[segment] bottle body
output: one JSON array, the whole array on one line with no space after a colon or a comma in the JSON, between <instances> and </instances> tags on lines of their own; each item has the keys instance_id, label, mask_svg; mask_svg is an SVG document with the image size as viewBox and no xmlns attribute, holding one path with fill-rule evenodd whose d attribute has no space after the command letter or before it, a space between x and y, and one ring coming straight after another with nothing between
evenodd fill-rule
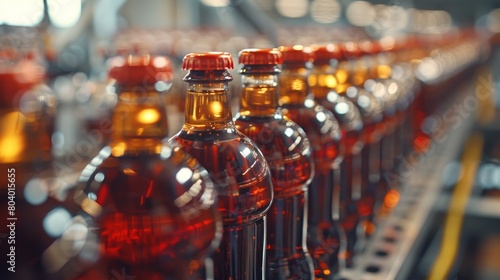
<instances>
[{"instance_id":1,"label":"bottle body","mask_svg":"<svg viewBox=\"0 0 500 280\"><path fill-rule=\"evenodd\" d=\"M309 92L308 79L310 72L310 68L313 57L310 49L302 46L294 46L290 47L280 47L284 62L279 80L279 87L280 105L283 109L283 114L303 128L311 144L315 169L315 175L309 187L307 246L313 260L315 279L334 279L338 276L339 266L339 253L341 245L345 243L344 235L338 224L338 220L340 201L340 179L337 175L339 171L339 166L343 159L344 145L339 125L332 113L316 103Z\"/></svg>"},{"instance_id":2,"label":"bottle body","mask_svg":"<svg viewBox=\"0 0 500 280\"><path fill-rule=\"evenodd\" d=\"M54 178L51 136L53 132L55 112L57 100L42 84L44 69L32 60L27 58L17 59L4 59L0 53L0 168L4 171L0 174L1 190L3 195L0 201L7 208L0 214L1 218L13 226L2 229L0 233L10 237L15 232L17 243L15 239L6 240L0 244L0 249L6 252L0 259L4 264L15 258L14 267L16 271L26 271L25 275L18 275L19 279L23 277L34 277L45 273L40 257L45 249L54 242L55 236L46 230L44 226L44 220L51 211L59 205L57 201L48 191ZM15 247L15 257L8 256L11 251L11 246ZM24 54L14 52L16 56Z\"/></svg>"},{"instance_id":3,"label":"bottle body","mask_svg":"<svg viewBox=\"0 0 500 280\"><path fill-rule=\"evenodd\" d=\"M216 191L207 171L175 142L166 143L168 124L163 92L154 87L158 81L168 83L172 72L168 58L145 55L120 58L111 69L109 75L116 80L115 86L118 97L117 103L113 111L113 129L109 146L104 147L82 171L76 187L67 191L67 200L74 204L68 224L61 236L44 254L46 266L53 271L53 278L60 279L99 279L122 278L153 279L201 279L203 263L206 256L216 249L220 241L221 219L216 207Z\"/></svg>"},{"instance_id":4,"label":"bottle body","mask_svg":"<svg viewBox=\"0 0 500 280\"><path fill-rule=\"evenodd\" d=\"M235 119L236 128L255 142L267 160L273 181L274 199L267 216L266 279L314 279L312 260L307 249L306 238L307 228L308 186L314 174L310 143L303 129L291 120L283 117L281 110L278 106L278 96L277 87L280 70L277 66L282 63L282 54L275 49L250 49L241 51L239 55L239 61L243 66L240 71L242 78L242 85L240 101L240 110Z\"/></svg>"},{"instance_id":5,"label":"bottle body","mask_svg":"<svg viewBox=\"0 0 500 280\"><path fill-rule=\"evenodd\" d=\"M396 148L399 142L398 138L400 137L398 126L400 117L403 111L398 111L398 100L399 92L395 83L390 79L378 79L374 80L370 79L364 84L367 91L380 100L383 106L383 116L384 132L379 143L381 152L379 160L380 164L380 180L377 189L377 203L381 214L384 215L395 206L392 202L388 208L384 201L388 193L392 190L397 191L400 182L395 173L395 160L398 155L398 148Z\"/></svg>"},{"instance_id":6,"label":"bottle body","mask_svg":"<svg viewBox=\"0 0 500 280\"><path fill-rule=\"evenodd\" d=\"M310 141L312 149L315 169L313 179L309 186L308 221L307 246L313 260L315 279L334 279L339 270L339 261L338 257L343 239L343 233L340 229L337 219L341 203L340 198L340 164L342 160L343 148L341 142L342 138L338 124L331 113L320 106L306 107L302 105L289 105L283 104L283 113L303 128Z\"/></svg>"},{"instance_id":7,"label":"bottle body","mask_svg":"<svg viewBox=\"0 0 500 280\"><path fill-rule=\"evenodd\" d=\"M171 138L179 143L188 153L199 161L208 171L215 185L218 195L218 210L221 214L223 223L222 242L212 257L214 265L214 279L263 279L265 270L266 214L273 200L273 189L270 171L266 160L253 141L234 128L229 100L228 83L232 78L225 69L219 70L219 66L228 67L232 66L232 60L229 54L207 53L209 54L190 54L186 56L183 65L184 69L191 70L184 79L188 84L186 100L185 121L182 130ZM206 63L208 70L192 70Z\"/></svg>"},{"instance_id":8,"label":"bottle body","mask_svg":"<svg viewBox=\"0 0 500 280\"><path fill-rule=\"evenodd\" d=\"M310 89L318 103L329 111L333 113L340 126L345 145L345 152L344 159L341 165L341 171L340 208L339 219L346 236L346 247L341 256L347 267L352 267L354 254L362 244L364 236L360 234L359 221L359 216L356 203L359 198L359 194L362 188L362 157L361 152L364 144L362 140L362 133L363 125L360 112L354 103L345 94L350 85L350 64L346 61L344 61L335 69L328 64L318 63L314 67L308 80Z\"/></svg>"},{"instance_id":9,"label":"bottle body","mask_svg":"<svg viewBox=\"0 0 500 280\"><path fill-rule=\"evenodd\" d=\"M193 132L182 131L173 137L188 153L199 161L208 171L217 188L218 196L218 208L223 220L223 234L221 244L213 255L215 279L262 279L264 271L265 222L265 215L273 199L271 176L266 162L261 153L255 150L254 142L234 129L229 132L225 130L201 131Z\"/></svg>"},{"instance_id":10,"label":"bottle body","mask_svg":"<svg viewBox=\"0 0 500 280\"><path fill-rule=\"evenodd\" d=\"M361 141L361 131L362 125L360 116L358 110L352 102L344 96L337 95L334 102L325 99L317 98L318 102L331 112L333 112L340 125L345 145L345 150L344 159L341 164L341 176L340 180L341 184L340 193L340 207L339 219L346 236L346 250L341 257L345 260L345 265L348 267L352 266L353 259L356 249L356 244L361 244L357 241L361 237L359 234L359 216L356 205L356 201L359 197L359 193L362 187L361 185L362 181L361 168L362 165L361 152L363 145ZM336 109L339 103L348 109L339 113ZM330 94L337 94L333 92Z\"/></svg>"},{"instance_id":11,"label":"bottle body","mask_svg":"<svg viewBox=\"0 0 500 280\"><path fill-rule=\"evenodd\" d=\"M105 147L95 159L86 167L78 189L74 194L74 199L84 210L74 217L93 218L93 223L88 224L88 228L98 228L97 235L87 234L84 247L88 248L71 260L75 263L82 262L87 266L87 273L78 279L95 279L96 275L101 275L96 279L108 279L120 275L142 279L202 279L200 269L203 265L205 255L216 248L219 242L220 218L214 206L215 193L207 172L184 151L170 144L161 146L159 153L125 153L119 156L113 156L110 147ZM84 254L94 254L99 260L95 263L85 258ZM64 276L63 269L58 276ZM62 246L53 250L63 250Z\"/></svg>"},{"instance_id":12,"label":"bottle body","mask_svg":"<svg viewBox=\"0 0 500 280\"><path fill-rule=\"evenodd\" d=\"M274 199L267 216L266 278L267 279L313 279L312 261L306 247L307 217L307 186L313 175L313 168L310 153L309 141L301 128L290 120L286 120L279 114L271 116L241 116L235 119L236 128L255 142L267 160L273 181L274 193Z\"/></svg>"}]
</instances>

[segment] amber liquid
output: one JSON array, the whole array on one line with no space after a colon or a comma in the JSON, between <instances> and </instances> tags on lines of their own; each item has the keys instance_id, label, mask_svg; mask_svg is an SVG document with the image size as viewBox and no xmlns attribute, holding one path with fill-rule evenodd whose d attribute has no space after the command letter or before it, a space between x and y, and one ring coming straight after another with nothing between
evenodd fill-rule
<instances>
[{"instance_id":1,"label":"amber liquid","mask_svg":"<svg viewBox=\"0 0 500 280\"><path fill-rule=\"evenodd\" d=\"M283 105L285 115L294 121L304 129L311 143L315 167L315 175L309 187L308 221L307 246L313 260L315 279L335 279L339 269L339 262L338 257L340 249L341 235L338 223L333 217L338 214L338 208L341 203L338 193L340 192L338 162L341 158L342 151L340 130L336 121L331 114L322 107L318 106L309 108L300 104L294 105Z\"/></svg>"},{"instance_id":2,"label":"amber liquid","mask_svg":"<svg viewBox=\"0 0 500 280\"><path fill-rule=\"evenodd\" d=\"M83 190L86 196L94 196L96 205L91 210L99 209L101 213L96 220L102 252L105 279L111 279L118 274L137 279L201 279L199 269L208 250L215 249L213 241L216 237L218 224L217 213L210 206L210 196L214 199L215 193L208 193L203 179L207 178L208 174L200 174L199 165L191 160L184 152L172 150L172 156L166 161L161 155L145 153L118 157L110 156L97 166L89 165L86 169L90 174ZM90 204L87 199L77 195L75 199L83 205ZM91 271L83 279L95 279Z\"/></svg>"},{"instance_id":3,"label":"amber liquid","mask_svg":"<svg viewBox=\"0 0 500 280\"><path fill-rule=\"evenodd\" d=\"M216 249L220 238L220 217L215 206L215 189L206 170L175 143L164 144L168 129L167 118L162 95L156 91L142 86L129 90L122 89L118 95L118 101L113 113L113 129L110 146L104 148L82 171L78 185L67 198L80 207L79 215L88 220L87 228L90 233L86 241L88 250L82 250L74 257L67 260L67 265L58 272L57 276L67 278L82 271L87 272L79 279L108 279L121 278L148 279L201 279L201 268L205 257ZM56 252L65 250L62 244L59 248L53 248ZM89 261L88 254L95 254L93 261Z\"/></svg>"},{"instance_id":4,"label":"amber liquid","mask_svg":"<svg viewBox=\"0 0 500 280\"><path fill-rule=\"evenodd\" d=\"M189 84L186 105L186 122L180 132L173 137L184 149L201 163L208 171L216 187L218 194L218 211L222 214L223 224L223 235L221 244L213 256L215 279L264 279L264 248L266 232L265 219L265 214L269 208L273 199L273 189L270 171L265 158L252 141L235 129L231 117L231 110L228 102L227 83L207 84Z\"/></svg>"},{"instance_id":5,"label":"amber liquid","mask_svg":"<svg viewBox=\"0 0 500 280\"><path fill-rule=\"evenodd\" d=\"M270 116L240 116L235 122L237 129L254 141L262 152L268 162L273 180L274 192L274 200L267 215L266 278L267 279L313 279L312 261L305 244L307 227L307 185L313 173L309 141L301 128L291 121L283 119L279 112ZM256 89L246 88L242 94L243 98L250 92ZM267 88L267 94L276 94L275 90Z\"/></svg>"}]
</instances>

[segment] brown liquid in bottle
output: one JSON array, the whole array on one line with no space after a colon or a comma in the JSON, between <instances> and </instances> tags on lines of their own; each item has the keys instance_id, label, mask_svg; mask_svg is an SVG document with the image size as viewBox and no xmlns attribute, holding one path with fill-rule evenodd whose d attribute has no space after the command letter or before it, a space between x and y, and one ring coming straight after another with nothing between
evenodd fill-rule
<instances>
[{"instance_id":1,"label":"brown liquid in bottle","mask_svg":"<svg viewBox=\"0 0 500 280\"><path fill-rule=\"evenodd\" d=\"M331 66L328 64L317 64L313 70L308 80L312 94L317 101L328 110L332 112L339 123L346 146L344 159L341 165L341 173L340 206L339 221L346 235L346 249L341 256L348 268L352 266L355 253L358 250L364 235L360 234L359 223L359 215L356 204L362 188L362 157L361 152L364 145L362 135L363 124L359 110L353 102L346 96L345 92L350 85L349 66L340 64L334 72L326 70ZM348 64L344 60L342 64Z\"/></svg>"},{"instance_id":2,"label":"brown liquid in bottle","mask_svg":"<svg viewBox=\"0 0 500 280\"><path fill-rule=\"evenodd\" d=\"M213 256L215 279L263 279L265 266L264 251L266 240L266 213L273 201L273 190L271 176L266 160L260 151L250 139L235 129L232 118L229 100L228 83L232 78L227 71L233 67L232 57L227 53L197 53L185 55L182 69L191 70L184 79L188 84L184 127L171 139L178 141L181 146L207 169L217 189L218 195L218 208L223 220L223 234L221 244Z\"/></svg>"},{"instance_id":3,"label":"brown liquid in bottle","mask_svg":"<svg viewBox=\"0 0 500 280\"><path fill-rule=\"evenodd\" d=\"M279 48L283 55L283 71L279 78L279 84L280 104L283 109L283 114L295 122L304 129L311 143L315 168L315 175L309 187L308 221L307 246L313 260L315 279L335 279L339 270L339 261L338 256L343 236L337 220L340 205L339 196L340 188L339 165L342 159L343 151L342 135L338 123L331 112L322 107L317 105L308 92L307 77L309 70L306 66L311 60L310 50L299 46Z\"/></svg>"},{"instance_id":4,"label":"brown liquid in bottle","mask_svg":"<svg viewBox=\"0 0 500 280\"><path fill-rule=\"evenodd\" d=\"M311 149L308 138L302 128L289 119L284 118L278 106L277 76L280 72L276 65L281 64L281 53L275 49L264 50L244 50L240 52L240 64L244 65L241 70L243 86L240 103L240 111L235 120L236 128L249 137L256 143L268 162L273 180L274 192L274 199L267 216L266 279L314 279L312 260L306 247L307 217L307 187L313 176L313 164L311 156Z\"/></svg>"},{"instance_id":5,"label":"brown liquid in bottle","mask_svg":"<svg viewBox=\"0 0 500 280\"><path fill-rule=\"evenodd\" d=\"M67 249L67 245L83 247L74 257L62 256L67 263L56 272L57 277L70 278L82 271L87 271L77 279L104 279L117 278L150 279L201 279L201 270L205 257L216 249L220 239L221 223L216 207L216 191L207 171L194 159L174 142L166 144L167 128L167 116L162 93L154 89L157 79L168 83L172 71L169 60L163 57L131 56L111 69L110 76L117 80L118 101L113 114L113 129L110 145L103 148L82 172L77 189L73 191L72 197L81 210L73 217L69 227L48 254L54 256ZM87 236L67 240L78 229ZM46 260L51 267L57 265L57 258Z\"/></svg>"}]
</instances>

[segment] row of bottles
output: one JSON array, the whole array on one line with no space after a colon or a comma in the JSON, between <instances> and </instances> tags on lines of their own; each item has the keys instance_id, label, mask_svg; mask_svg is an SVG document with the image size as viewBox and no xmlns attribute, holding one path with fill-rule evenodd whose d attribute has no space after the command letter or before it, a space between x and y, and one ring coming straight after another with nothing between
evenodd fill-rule
<instances>
[{"instance_id":1,"label":"row of bottles","mask_svg":"<svg viewBox=\"0 0 500 280\"><path fill-rule=\"evenodd\" d=\"M15 167L18 175L18 214L21 236L37 246L19 245L19 264L34 268L17 279L102 279L132 277L139 279L337 279L340 270L355 266L357 256L376 229L378 217L391 210L401 182L387 179L387 173L395 174L398 162L413 150L419 128L417 119L419 91L412 58L404 47L388 53L377 40L306 46L285 46L275 49L244 49L239 54L241 85L238 113L233 117L230 87L234 65L231 55L223 52L191 53L184 57L181 68L187 71L184 123L178 133L170 137L166 103L176 70L168 57L136 54L111 59L109 73L117 98L113 110L109 141L79 174L77 186L42 173L42 169L53 171L58 159L43 156L42 168L30 172L35 159L7 160L10 134L2 134L2 167ZM34 137L25 126L12 128L20 137L28 137L25 146L33 148L39 136L50 137L51 130L38 127ZM1 97L7 98L19 81L7 75ZM8 101L2 111L2 120L8 121L11 111L24 106ZM49 95L37 89L37 102L50 100ZM37 127L46 117L34 117Z\"/></svg>"}]
</instances>

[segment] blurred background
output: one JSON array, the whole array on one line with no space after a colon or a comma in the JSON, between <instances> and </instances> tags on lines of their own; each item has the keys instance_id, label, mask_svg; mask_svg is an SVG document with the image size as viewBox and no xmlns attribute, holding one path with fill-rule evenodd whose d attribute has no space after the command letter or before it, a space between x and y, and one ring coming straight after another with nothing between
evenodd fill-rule
<instances>
[{"instance_id":1,"label":"blurred background","mask_svg":"<svg viewBox=\"0 0 500 280\"><path fill-rule=\"evenodd\" d=\"M180 70L180 62L186 53L200 51L228 51L235 57L243 48L264 48L298 44L307 45L350 41L373 40L380 42L386 52L397 51L399 42L406 42L404 49L425 50L425 54L412 58L414 74L419 80L420 89L427 98L426 117L420 128L430 136L429 149L405 160L400 175L403 186L392 199L392 211L385 215L356 267L342 274L343 279L500 279L500 145L500 120L497 113L500 106L500 58L497 46L500 41L500 0L403 0L381 1L318 0L16 0L0 0L0 74L13 70L31 73L34 67L21 68L23 61L31 61L41 69L38 90L54 118L50 134L51 155L59 161L58 176L68 181L74 180L75 175L105 143L110 111L116 99L113 89L108 86L107 71L110 58L119 55L150 53L169 56L175 64L177 72L167 99L171 135L178 131L183 119L184 72ZM233 110L237 111L239 80L236 68L232 73L235 78L231 85L234 102ZM4 163L16 156L6 143L0 141ZM1 94L13 89L5 76L0 82ZM64 218L57 216L57 223L64 223ZM96 136L95 130L104 132Z\"/></svg>"}]
</instances>

